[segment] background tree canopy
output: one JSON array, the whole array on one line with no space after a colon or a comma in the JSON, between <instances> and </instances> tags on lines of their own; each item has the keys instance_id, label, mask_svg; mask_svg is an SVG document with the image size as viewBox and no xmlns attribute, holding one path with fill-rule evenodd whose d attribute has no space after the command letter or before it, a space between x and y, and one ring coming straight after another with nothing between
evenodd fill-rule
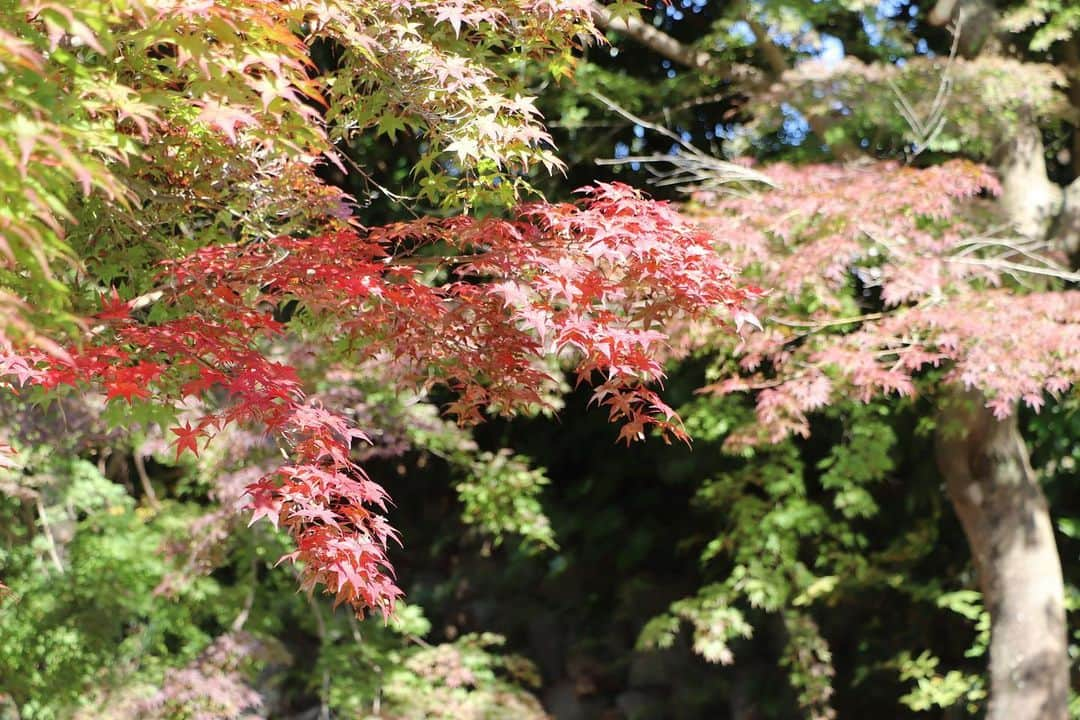
<instances>
[{"instance_id":1,"label":"background tree canopy","mask_svg":"<svg viewBox=\"0 0 1080 720\"><path fill-rule=\"evenodd\" d=\"M1076 687L1080 468L1080 12L1068 2L681 1L647 7L587 0L268 1L105 0L71 3L0 2L0 718L733 718L1080 718Z\"/></svg>"}]
</instances>

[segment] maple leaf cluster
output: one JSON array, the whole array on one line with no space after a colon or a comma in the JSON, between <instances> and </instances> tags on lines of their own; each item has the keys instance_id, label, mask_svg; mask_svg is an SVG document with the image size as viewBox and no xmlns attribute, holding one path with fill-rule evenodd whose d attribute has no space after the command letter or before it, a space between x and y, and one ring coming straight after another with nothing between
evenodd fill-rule
<instances>
[{"instance_id":1,"label":"maple leaf cluster","mask_svg":"<svg viewBox=\"0 0 1080 720\"><path fill-rule=\"evenodd\" d=\"M262 239L284 233L308 233L349 224L352 199L316 177L316 166L329 161L346 171L334 143L351 143L359 134L422 137L423 155L414 168L421 181L420 196L435 204L460 205L488 192L501 204L514 202L525 182L521 171L536 165L557 167L550 136L517 72L522 62L536 62L558 76L569 72L578 35L594 33L586 8L575 0L348 1L278 2L271 0L91 0L75 4L14 2L0 9L0 64L5 70L0 92L0 276L0 315L8 334L49 340L40 330L44 314L81 300L65 281L65 271L74 266L102 283L133 285L138 294L160 259L184 257L197 247L242 238ZM317 67L310 57L318 47L336 48L333 67ZM36 312L33 327L21 319Z\"/></svg>"},{"instance_id":2,"label":"maple leaf cluster","mask_svg":"<svg viewBox=\"0 0 1080 720\"><path fill-rule=\"evenodd\" d=\"M367 231L352 218L353 199L322 181L316 171L323 162L342 164L334 146L361 134L423 138L415 169L423 198L437 204L466 208L484 194L492 205L513 205L532 165L559 165L519 70L523 62L540 63L555 77L568 74L579 34L596 33L582 0L318 0L283 4L272 0L89 0L75 5L18 1L0 9L0 149L0 285L0 375L12 393L33 386L53 394L101 392L110 408L162 404L185 418L165 429L179 459L231 426L260 428L290 460L245 486L254 521L263 517L293 534L303 587L322 585L340 601L389 612L399 594L385 554L394 533L385 520L386 494L352 459L363 434L306 394L300 375L281 351L293 329L315 348L347 348L351 358L385 364L394 383L423 392L441 384L455 394L450 410L464 422L477 422L487 407L505 412L542 404L553 358L568 361L631 440L653 425L682 438L680 423L649 385L662 377L666 321L682 314L697 318L741 300L730 270L670 208L648 203L622 186L599 186L581 207L531 205L509 220L429 220ZM316 46L334 47L334 63L323 69L310 59Z\"/></svg>"},{"instance_id":3,"label":"maple leaf cluster","mask_svg":"<svg viewBox=\"0 0 1080 720\"><path fill-rule=\"evenodd\" d=\"M270 646L245 632L237 631L217 638L188 666L168 671L161 686L153 696L134 703L133 716L150 719L183 717L204 718L235 718L258 717L252 713L263 709L264 699L254 688L245 670L257 662L283 661L287 657L281 649Z\"/></svg>"},{"instance_id":4,"label":"maple leaf cluster","mask_svg":"<svg viewBox=\"0 0 1080 720\"><path fill-rule=\"evenodd\" d=\"M706 320L723 308L736 312L755 291L736 287L733 269L710 247L707 236L667 205L650 201L623 184L592 187L580 203L522 205L511 219L426 219L379 228L203 248L185 259L166 263L159 302L169 308L164 321L144 322L114 295L105 295L86 341L59 358L31 348L21 355L11 348L1 361L11 387L36 386L51 390L101 391L113 403L157 402L172 405L194 417L170 429L178 458L229 427L257 427L276 440L292 460L246 486L246 508L291 533L297 549L285 557L297 563L305 590L322 584L338 601L390 613L399 594L385 553L395 534L385 519L388 497L354 460L353 445L367 438L341 415L308 398L296 368L280 359L280 347L291 330L316 347L344 347L353 362L378 361L396 386L424 392L439 384L454 392L448 410L465 423L478 422L489 408L507 413L545 403L539 388L553 381L549 358L566 361L580 381L594 386L593 400L624 424L619 437L630 442L652 426L678 438L686 438L678 418L649 385L662 380L667 324L677 319ZM444 276L442 283L425 282L425 270ZM220 401L214 406L199 402L212 394ZM281 317L287 307L294 317L288 324ZM432 256L434 248L451 254Z\"/></svg>"},{"instance_id":5,"label":"maple leaf cluster","mask_svg":"<svg viewBox=\"0 0 1080 720\"><path fill-rule=\"evenodd\" d=\"M1046 393L1064 393L1080 375L1080 292L1058 288L1051 277L1056 258L1044 249L993 229L995 220L989 203L978 197L998 191L996 179L982 167L964 162L951 162L923 170L890 163L846 167L773 165L766 173L780 185L776 190L742 196L701 195L698 200L725 256L744 266L749 277L775 290L750 307L765 320L766 330L733 342L723 337L719 343L735 355L714 373L718 380L706 390L717 393L756 391L756 425L735 434L730 443L776 441L790 433L808 434L808 414L844 396L866 401L878 394L913 395L924 380L978 389L999 418L1009 414L1019 400L1038 410Z\"/></svg>"}]
</instances>

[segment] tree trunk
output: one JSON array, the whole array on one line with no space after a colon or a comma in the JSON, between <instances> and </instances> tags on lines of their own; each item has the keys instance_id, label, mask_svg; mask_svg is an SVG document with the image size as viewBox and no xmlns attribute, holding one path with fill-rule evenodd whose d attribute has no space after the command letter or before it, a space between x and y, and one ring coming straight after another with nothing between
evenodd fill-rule
<instances>
[{"instance_id":1,"label":"tree trunk","mask_svg":"<svg viewBox=\"0 0 1080 720\"><path fill-rule=\"evenodd\" d=\"M1002 191L999 200L1003 210L1019 234L1027 238L1044 238L1061 210L1063 199L1063 189L1048 178L1045 160L1045 150L1040 129L1034 123L1020 122L1012 136L1002 144L996 164L1001 179Z\"/></svg>"},{"instance_id":2,"label":"tree trunk","mask_svg":"<svg viewBox=\"0 0 1080 720\"><path fill-rule=\"evenodd\" d=\"M1064 189L1061 212L1057 217L1050 236L1053 247L1059 249L1065 253L1068 259L1069 265L1074 271L1080 270L1080 176ZM1080 130L1076 133L1080 137Z\"/></svg>"},{"instance_id":3,"label":"tree trunk","mask_svg":"<svg viewBox=\"0 0 1080 720\"><path fill-rule=\"evenodd\" d=\"M978 393L956 393L943 403L936 440L936 459L946 482L947 493L960 520L972 552L980 586L991 620L990 668L990 704L987 720L1066 720L1069 676L1062 573L1045 496L1034 476L1015 413L1002 421L995 419Z\"/></svg>"}]
</instances>

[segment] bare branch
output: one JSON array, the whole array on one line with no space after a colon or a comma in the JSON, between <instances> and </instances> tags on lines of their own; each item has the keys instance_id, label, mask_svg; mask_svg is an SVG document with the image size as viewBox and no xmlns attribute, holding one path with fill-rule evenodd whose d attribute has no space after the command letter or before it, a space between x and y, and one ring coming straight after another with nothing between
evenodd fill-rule
<instances>
[{"instance_id":1,"label":"bare branch","mask_svg":"<svg viewBox=\"0 0 1080 720\"><path fill-rule=\"evenodd\" d=\"M702 151L666 127L637 116L601 94L593 92L589 93L611 110L633 123L657 133L675 142L681 151L677 153L629 156L623 158L599 159L594 162L599 165L618 165L630 163L638 163L648 166L659 164L671 165L674 169L668 173L649 169L658 179L652 182L658 186L682 186L679 190L691 190L697 187L736 182L759 183L774 187L776 183L762 173L740 165L722 160Z\"/></svg>"},{"instance_id":2,"label":"bare branch","mask_svg":"<svg viewBox=\"0 0 1080 720\"><path fill-rule=\"evenodd\" d=\"M915 134L912 150L907 159L908 163L926 150L943 129L947 119L945 113L952 92L952 80L951 73L958 53L963 24L963 13L950 28L953 38L947 62L940 79L937 90L925 117L920 117L912 104L896 84L890 79L886 82L896 97L893 104Z\"/></svg>"},{"instance_id":3,"label":"bare branch","mask_svg":"<svg viewBox=\"0 0 1080 720\"><path fill-rule=\"evenodd\" d=\"M145 466L145 463L141 449L136 449L133 453L133 462L143 491L151 508L155 510L160 509L160 503L153 488L152 484Z\"/></svg>"},{"instance_id":4,"label":"bare branch","mask_svg":"<svg viewBox=\"0 0 1080 720\"><path fill-rule=\"evenodd\" d=\"M882 319L891 313L884 312L877 312L825 321L804 321L782 318L775 316L768 317L766 321L790 327L803 328L807 328L815 330L838 326L848 325L877 320Z\"/></svg>"},{"instance_id":5,"label":"bare branch","mask_svg":"<svg viewBox=\"0 0 1080 720\"><path fill-rule=\"evenodd\" d=\"M945 262L985 267L1011 273L1022 273L1038 275L1056 278L1069 282L1080 283L1080 273L1072 272L1058 268L1027 265L999 259L987 258L976 258L952 256L944 258Z\"/></svg>"},{"instance_id":6,"label":"bare branch","mask_svg":"<svg viewBox=\"0 0 1080 720\"><path fill-rule=\"evenodd\" d=\"M588 8L596 25L602 29L614 31L624 35L665 58L684 67L696 70L700 70L723 76L747 88L765 86L769 81L760 70L750 65L723 62L707 51L696 49L653 27L635 16L624 18L614 18L606 7L598 2L591 2Z\"/></svg>"},{"instance_id":7,"label":"bare branch","mask_svg":"<svg viewBox=\"0 0 1080 720\"><path fill-rule=\"evenodd\" d=\"M634 123L658 133L672 140L679 145L690 152L699 153L699 150L672 131L665 127L648 121L635 115L600 93L592 91L590 95L598 100L614 112Z\"/></svg>"},{"instance_id":8,"label":"bare branch","mask_svg":"<svg viewBox=\"0 0 1080 720\"><path fill-rule=\"evenodd\" d=\"M606 7L596 1L589 4L589 10L597 26L606 30L612 30L623 34L666 58L683 66L695 69L703 69L714 63L710 53L695 49L680 42L674 38L644 22L638 17L614 18Z\"/></svg>"},{"instance_id":9,"label":"bare branch","mask_svg":"<svg viewBox=\"0 0 1080 720\"><path fill-rule=\"evenodd\" d=\"M50 558L59 574L64 574L65 570L59 556L57 548L57 544L46 514L40 495L35 500L36 508L47 543Z\"/></svg>"}]
</instances>

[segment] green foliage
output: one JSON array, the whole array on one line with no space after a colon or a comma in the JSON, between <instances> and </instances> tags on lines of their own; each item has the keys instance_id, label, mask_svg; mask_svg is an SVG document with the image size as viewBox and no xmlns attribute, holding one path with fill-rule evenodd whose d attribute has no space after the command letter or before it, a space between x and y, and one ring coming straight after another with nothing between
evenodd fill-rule
<instances>
[{"instance_id":1,"label":"green foliage","mask_svg":"<svg viewBox=\"0 0 1080 720\"><path fill-rule=\"evenodd\" d=\"M999 25L1003 30L1014 33L1021 33L1032 29L1028 46L1033 52L1044 52L1052 48L1056 43L1069 41L1080 28L1080 7L1066 0L1028 0L1006 11L999 20Z\"/></svg>"},{"instance_id":2,"label":"green foliage","mask_svg":"<svg viewBox=\"0 0 1080 720\"><path fill-rule=\"evenodd\" d=\"M829 646L812 617L804 613L786 612L783 619L788 638L784 653L781 658L781 665L788 668L790 681L798 693L798 701L806 716L813 720L826 720L836 717L836 711L832 708L831 697L834 692L832 681L835 671Z\"/></svg>"},{"instance_id":3,"label":"green foliage","mask_svg":"<svg viewBox=\"0 0 1080 720\"><path fill-rule=\"evenodd\" d=\"M401 582L425 607L404 604L388 624L363 620L294 591L294 576L272 562L290 549L284 534L260 527L242 534L233 506L246 479L280 450L231 429L197 458L175 456L158 431L176 423L171 410L118 397L91 408L93 426L76 419L60 401L0 484L0 679L0 718L90 718L135 707L188 671L207 675L204 657L239 625L270 646L277 638L294 653L243 666L243 689L263 695L268 715L319 711L360 718L541 718L534 690L563 680L567 657L595 652L604 670L570 676L577 699L625 694L627 633L668 659L689 648L711 664L685 712L714 717L756 692L762 717L853 717L984 711L989 620L960 551L960 531L942 504L918 431L935 423L925 402L840 402L811 416L812 437L760 448L723 446L732 433L756 422L752 407L736 398L699 397L682 407L695 452L663 449L618 456L603 451L608 435L567 421L545 452L496 432L476 436L440 419L436 402L388 391L377 367L363 367L364 380L314 382L312 399L347 409L377 442L355 448L403 506L416 500L409 476L429 478ZM0 0L0 310L8 336L32 338L35 327L75 331L69 315L99 312L110 285L127 298L161 290L156 263L202 247L316 232L357 210L337 189L315 181L315 169L355 193L365 225L427 209L497 211L541 185L559 196L594 176L596 157L669 151L671 143L617 115L596 93L715 152L820 159L822 145L799 140L803 117L824 117L826 145L860 144L873 154L988 157L1016 123L1034 118L1061 144L1077 122L1061 67L1000 59L947 62L948 40L928 35L934 58L914 44L923 16L892 18L866 0L660 5L645 20L713 53L724 73L687 71L628 44L577 51L580 17L525 13L509 2L479 6L482 17L464 17L459 3L299 3L214 3L228 17L208 28L177 4L104 0L33 9L15 0ZM1071 491L1080 467L1080 419L1074 394L1023 418L1073 582L1080 515ZM1053 60L1080 26L1080 11L1064 0L1028 0L1007 11L1000 25L1038 57ZM864 313L875 292L846 275L833 298L811 289L777 310L791 316ZM746 28L759 21L793 69L777 84L738 83L763 75L762 45ZM827 72L809 62L828 35L840 38L848 58ZM136 717L191 716L207 707L175 695ZM304 375L318 378L356 347L320 348ZM550 118L571 178L546 177L559 166L535 108ZM299 311L286 320L305 339L327 334L317 317ZM137 310L148 325L170 320L170 311L151 297ZM779 661L792 690L785 696L760 668ZM909 116L931 120L940 89L946 88L942 122L915 128ZM33 301L41 312L20 326L14 296ZM700 384L698 355L678 365L688 386ZM737 365L724 356L706 373L713 382ZM809 210L795 220L823 233L828 223ZM323 154L333 146L352 159L340 170ZM532 643L543 672L513 652ZM602 470L580 470L600 449ZM860 266L869 273L885 265L885 254ZM134 462L136 451L149 477L143 487ZM611 7L616 17L635 11L628 1ZM243 9L269 12L262 26Z\"/></svg>"},{"instance_id":4,"label":"green foliage","mask_svg":"<svg viewBox=\"0 0 1080 720\"><path fill-rule=\"evenodd\" d=\"M828 455L817 463L817 468L822 471L819 481L823 489L834 492L833 506L847 519L872 517L877 514L878 508L868 487L884 478L895 466L890 454L897 439L892 427L886 422L889 412L884 406L855 407L851 413L830 410L830 416L845 418L845 439L831 447Z\"/></svg>"},{"instance_id":5,"label":"green foliage","mask_svg":"<svg viewBox=\"0 0 1080 720\"><path fill-rule=\"evenodd\" d=\"M727 576L701 589L695 597L674 602L667 613L648 622L639 639L640 646L671 647L681 620L693 627L694 649L710 661L728 663L736 660L728 642L737 637L749 637L752 629L740 607L781 615L787 628L788 642L782 659L801 703L813 717L831 717L830 705L832 668L830 651L808 609L825 604L832 606L881 580L865 556L871 542L857 521L874 517L878 512L872 489L894 469L892 455L897 440L888 406L880 403L865 405L851 403L831 407L825 416L841 427L841 435L829 448L826 456L809 466L798 446L790 440L769 448L747 449L735 468L702 483L696 501L705 509L724 513L721 533L703 546L701 560ZM716 441L747 413L729 399L695 401L686 411L688 427L704 430L706 439Z\"/></svg>"},{"instance_id":6,"label":"green foliage","mask_svg":"<svg viewBox=\"0 0 1080 720\"><path fill-rule=\"evenodd\" d=\"M360 717L454 718L545 717L529 690L540 682L534 667L523 658L494 651L504 640L495 634L467 635L436 646L423 640L432 627L417 606L403 606L387 626L377 622L358 623L350 614L293 593L289 574L270 571L270 565L286 548L282 537L260 533L245 543L233 542L207 522L206 508L165 498L158 507L136 506L128 489L105 478L91 462L52 455L45 448L32 448L19 455L17 468L0 471L0 528L0 572L10 588L0 600L0 718L8 702L27 720L91 716L105 709L140 717L179 717L198 710L190 701L202 692L229 703L221 684L199 686L226 672L213 661L218 636L242 617L250 630L266 640L300 627L321 639L310 677L316 691L335 712L359 713ZM198 481L203 473L228 473L235 454L224 446L185 468L196 482L179 484L176 489L204 504L207 488ZM473 458L488 480L519 472L530 480L544 477L511 455L479 454L473 445L462 457ZM276 650L237 675L252 683L259 669L277 667L275 683L290 661ZM487 511L495 532L531 532L513 521L515 509L507 520ZM203 574L206 560L220 570L212 577ZM550 527L544 523L547 535L535 531L530 537L550 539Z\"/></svg>"},{"instance_id":7,"label":"green foliage","mask_svg":"<svg viewBox=\"0 0 1080 720\"><path fill-rule=\"evenodd\" d=\"M538 497L543 488L549 481L542 469L530 468L527 460L504 449L497 453L483 452L473 462L467 479L456 485L463 507L463 519L467 524L476 526L494 538L497 544L508 534L515 534L537 547L556 548L553 531L547 518L542 511Z\"/></svg>"},{"instance_id":8,"label":"green foliage","mask_svg":"<svg viewBox=\"0 0 1080 720\"><path fill-rule=\"evenodd\" d=\"M1027 418L1025 430L1031 438L1033 449L1033 465L1045 484L1064 486L1080 477L1080 395L1073 393L1051 403L1040 413L1033 413ZM1070 537L1076 537L1076 532L1061 530Z\"/></svg>"},{"instance_id":9,"label":"green foliage","mask_svg":"<svg viewBox=\"0 0 1080 720\"><path fill-rule=\"evenodd\" d=\"M827 144L834 146L846 141L864 146L881 156L928 152L941 156L961 156L990 161L997 147L1020 123L1034 120L1059 129L1065 121L1075 121L1075 112L1064 92L1068 82L1060 67L991 57L974 60L914 57L901 66L863 63L849 58L829 69L810 63L785 77L785 84L756 99L754 126L762 129L781 123L780 103L789 103L805 115L828 118Z\"/></svg>"},{"instance_id":10,"label":"green foliage","mask_svg":"<svg viewBox=\"0 0 1080 720\"><path fill-rule=\"evenodd\" d=\"M751 637L753 630L742 612L728 603L729 590L719 584L702 588L695 597L683 599L672 604L668 613L651 619L643 628L638 640L638 648L670 648L674 644L681 622L688 622L693 629L693 650L709 661L724 664L731 664L735 658L729 644L734 639Z\"/></svg>"},{"instance_id":11,"label":"green foliage","mask_svg":"<svg viewBox=\"0 0 1080 720\"><path fill-rule=\"evenodd\" d=\"M542 493L549 480L543 468L533 467L530 459L504 447L495 452L481 450L474 438L463 428L442 418L434 404L393 391L386 385L369 378L352 380L353 390L362 392L366 406L378 409L378 425L386 436L400 435L404 444L395 450L420 453L425 465L429 455L447 464L461 506L463 522L498 545L512 535L520 539L526 548L534 551L557 548L554 532L540 502ZM324 381L322 385L326 392L341 392L340 379L338 384Z\"/></svg>"},{"instance_id":12,"label":"green foliage","mask_svg":"<svg viewBox=\"0 0 1080 720\"><path fill-rule=\"evenodd\" d=\"M374 640L366 635L359 649L343 647L340 652L324 652L322 659L329 682L329 705L340 712L363 718L392 717L413 720L494 720L505 717L540 720L546 716L538 702L521 687L538 686L539 678L534 667L525 658L494 652L506 641L497 634L464 635L453 642L431 645L412 635L411 646L401 648L399 643L382 650L370 647ZM356 672L341 672L347 667L356 667ZM373 679L373 686L364 680L365 676Z\"/></svg>"},{"instance_id":13,"label":"green foliage","mask_svg":"<svg viewBox=\"0 0 1080 720\"><path fill-rule=\"evenodd\" d=\"M899 669L901 681L915 681L915 687L900 698L900 702L915 711L922 712L937 708L947 708L962 703L965 710L970 714L976 714L987 696L984 680L980 675L951 670L941 674L936 670L941 660L926 650L916 657L905 651L897 656L896 663Z\"/></svg>"},{"instance_id":14,"label":"green foliage","mask_svg":"<svg viewBox=\"0 0 1080 720\"><path fill-rule=\"evenodd\" d=\"M136 508L124 488L105 479L90 462L55 457L18 482L34 500L19 502L15 496L5 496L0 507L6 536L0 550L0 568L11 591L0 601L0 695L9 695L25 718L66 717L68 712L94 696L99 687L114 686L131 678L158 677L164 664L191 658L210 639L203 628L227 609L219 604L221 588L210 578L200 578L172 602L161 602L154 592L171 567L167 560L151 550L165 541L170 523L154 521L144 509Z\"/></svg>"}]
</instances>

